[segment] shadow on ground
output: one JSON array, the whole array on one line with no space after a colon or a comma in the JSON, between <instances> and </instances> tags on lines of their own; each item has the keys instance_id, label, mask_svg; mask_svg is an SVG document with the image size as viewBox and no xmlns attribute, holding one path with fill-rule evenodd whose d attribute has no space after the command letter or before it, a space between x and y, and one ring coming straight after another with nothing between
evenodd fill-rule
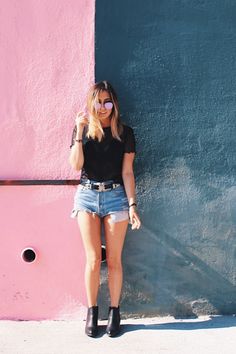
<instances>
[{"instance_id":1,"label":"shadow on ground","mask_svg":"<svg viewBox=\"0 0 236 354\"><path fill-rule=\"evenodd\" d=\"M163 323L143 324L126 324L122 325L122 333L127 332L139 330L189 330L210 329L223 328L236 327L236 316L226 316L212 317L204 321L186 321L184 320L176 322Z\"/></svg>"}]
</instances>

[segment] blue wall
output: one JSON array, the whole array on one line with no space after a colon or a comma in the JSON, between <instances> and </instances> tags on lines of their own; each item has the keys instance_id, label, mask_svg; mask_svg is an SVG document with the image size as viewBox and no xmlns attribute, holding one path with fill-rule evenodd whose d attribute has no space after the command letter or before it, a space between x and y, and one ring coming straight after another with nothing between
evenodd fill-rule
<instances>
[{"instance_id":1,"label":"blue wall","mask_svg":"<svg viewBox=\"0 0 236 354\"><path fill-rule=\"evenodd\" d=\"M167 314L178 316L192 316L200 314L223 314L236 313L236 189L235 185L236 147L235 143L236 131L235 119L236 103L236 2L232 0L198 1L188 0L121 0L117 1L99 0L96 6L96 80L108 79L118 91L123 120L134 128L137 140L137 154L135 166L139 208L143 223L141 231L128 233L123 254L124 270L124 283L121 307L125 313L150 315Z\"/></svg>"}]
</instances>

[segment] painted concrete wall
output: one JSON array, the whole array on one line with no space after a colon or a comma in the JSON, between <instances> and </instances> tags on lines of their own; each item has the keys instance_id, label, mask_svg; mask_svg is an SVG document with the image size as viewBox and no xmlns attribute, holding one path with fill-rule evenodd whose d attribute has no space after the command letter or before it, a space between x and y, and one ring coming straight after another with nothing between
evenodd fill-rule
<instances>
[{"instance_id":1,"label":"painted concrete wall","mask_svg":"<svg viewBox=\"0 0 236 354\"><path fill-rule=\"evenodd\" d=\"M235 119L236 67L236 3L231 0L200 1L190 0L153 1L129 0L112 1L100 0L96 10L96 80L108 79L118 91L124 121L133 126L137 140L137 157L135 165L139 208L144 224L139 232L129 232L124 248L124 282L122 308L128 314L172 314L178 316L193 316L197 314L212 313L230 314L236 312L236 189L235 185L236 149L235 141L236 131Z\"/></svg>"},{"instance_id":2,"label":"painted concrete wall","mask_svg":"<svg viewBox=\"0 0 236 354\"><path fill-rule=\"evenodd\" d=\"M0 70L0 94L1 98L0 115L1 146L0 151L0 179L76 179L79 175L71 170L68 161L71 135L74 124L75 113L83 107L88 88L94 80L94 18L95 4L93 0L8 1L1 2L0 23L0 35L1 39L0 54L1 59ZM70 318L83 316L86 303L84 284L84 254L76 221L70 218L74 195L76 186L0 186L0 312L0 318L25 319L60 318ZM33 263L22 262L21 253L26 246L35 247L37 258Z\"/></svg>"},{"instance_id":3,"label":"painted concrete wall","mask_svg":"<svg viewBox=\"0 0 236 354\"><path fill-rule=\"evenodd\" d=\"M124 283L121 307L124 315L142 315L171 314L182 316L204 313L236 313L235 268L236 251L235 236L235 138L234 98L236 89L234 80L236 51L235 40L235 6L232 0L214 2L214 6L206 1L150 1L132 0L109 1L98 0L96 10L96 80L107 78L113 83L119 94L124 121L133 126L136 134L138 151L135 165L139 207L144 227L138 232L128 232L124 252ZM47 1L33 2L29 0L14 2L3 0L0 16L1 56L0 72L1 120L0 179L65 179L79 177L68 166L69 146L75 113L83 106L87 89L94 80L94 22L95 2L91 0ZM6 186L0 188L0 317L10 319L75 318L84 317L86 300L83 282L84 254L76 222L69 218L75 186ZM107 275L105 262L102 266L102 280L99 297L102 313L106 313L108 302ZM22 262L21 251L28 246L34 247L37 255L35 263Z\"/></svg>"}]
</instances>

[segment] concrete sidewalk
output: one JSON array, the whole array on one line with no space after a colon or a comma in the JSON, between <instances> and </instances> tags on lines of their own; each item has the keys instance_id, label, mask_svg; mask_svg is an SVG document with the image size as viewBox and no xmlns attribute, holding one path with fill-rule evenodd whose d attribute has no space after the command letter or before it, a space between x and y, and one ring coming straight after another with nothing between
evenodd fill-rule
<instances>
[{"instance_id":1,"label":"concrete sidewalk","mask_svg":"<svg viewBox=\"0 0 236 354\"><path fill-rule=\"evenodd\" d=\"M232 354L236 353L236 316L214 316L212 317L200 317L197 319L185 319L177 320L172 317L166 317L131 319L121 320L122 330L120 337L110 338L105 334L105 330L107 321L99 321L100 329L100 335L96 338L89 338L84 333L85 321L0 321L0 354L81 354L117 354L137 354L141 353L146 354L157 354L161 353L174 354Z\"/></svg>"}]
</instances>

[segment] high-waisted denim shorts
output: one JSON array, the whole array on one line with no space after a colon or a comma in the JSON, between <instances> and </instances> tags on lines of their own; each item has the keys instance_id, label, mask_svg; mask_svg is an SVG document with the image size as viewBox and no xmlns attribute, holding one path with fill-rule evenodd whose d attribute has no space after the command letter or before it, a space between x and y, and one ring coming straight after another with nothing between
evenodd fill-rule
<instances>
[{"instance_id":1,"label":"high-waisted denim shorts","mask_svg":"<svg viewBox=\"0 0 236 354\"><path fill-rule=\"evenodd\" d=\"M100 191L88 189L84 185L79 184L76 191L74 198L74 204L73 209L70 216L73 218L77 217L79 211L84 211L97 214L98 216L102 218L107 215L111 215L111 220L114 222L123 221L129 219L129 208L128 201L124 187L121 185L111 190L98 192Z\"/></svg>"}]
</instances>

